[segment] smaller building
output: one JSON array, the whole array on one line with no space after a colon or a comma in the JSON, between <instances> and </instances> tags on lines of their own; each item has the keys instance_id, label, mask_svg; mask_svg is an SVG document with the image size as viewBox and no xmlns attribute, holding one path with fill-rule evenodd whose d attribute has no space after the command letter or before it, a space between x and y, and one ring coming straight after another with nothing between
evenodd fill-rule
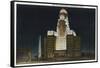
<instances>
[{"instance_id":1,"label":"smaller building","mask_svg":"<svg viewBox=\"0 0 100 68\"><path fill-rule=\"evenodd\" d=\"M24 63L31 62L32 58L32 49L30 48L17 48L16 53L16 60L17 58L16 62L17 64L20 63Z\"/></svg>"}]
</instances>

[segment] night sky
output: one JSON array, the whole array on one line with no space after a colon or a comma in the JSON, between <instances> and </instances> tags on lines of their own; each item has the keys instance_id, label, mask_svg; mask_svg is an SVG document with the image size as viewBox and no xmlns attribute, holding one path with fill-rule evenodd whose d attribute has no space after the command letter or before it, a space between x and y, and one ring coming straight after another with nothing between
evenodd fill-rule
<instances>
[{"instance_id":1,"label":"night sky","mask_svg":"<svg viewBox=\"0 0 100 68\"><path fill-rule=\"evenodd\" d=\"M35 56L37 54L38 46L38 40L40 35L42 36L46 36L47 31L50 30L56 30L57 22L57 21L59 17L59 13L60 9L64 8L62 7L52 7L42 6L26 5L17 5L17 48L32 48L32 51ZM95 9L91 9L75 8L67 8L67 5L65 9L69 12L68 13L70 28L74 30L81 39L81 51L90 52L88 51L93 52L94 52L95 46Z\"/></svg>"}]
</instances>

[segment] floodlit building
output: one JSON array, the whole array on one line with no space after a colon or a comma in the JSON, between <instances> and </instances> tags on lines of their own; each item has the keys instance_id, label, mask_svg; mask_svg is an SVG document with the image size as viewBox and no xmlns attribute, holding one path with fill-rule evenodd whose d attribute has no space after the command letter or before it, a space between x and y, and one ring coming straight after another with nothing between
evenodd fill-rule
<instances>
[{"instance_id":1,"label":"floodlit building","mask_svg":"<svg viewBox=\"0 0 100 68\"><path fill-rule=\"evenodd\" d=\"M43 38L43 40L41 44L42 45L44 46L41 47L40 45L38 46L42 48L40 48L38 49L41 50L41 52L40 54L40 52L39 50L39 58L40 56L41 53L41 56L42 59L49 60L49 59L52 60L50 59L57 60L67 60L71 58L79 58L81 56L80 49L80 37L76 35L76 33L72 30L70 28L68 18L68 13L65 9L61 9L59 13L59 18L57 24L56 31L51 30L47 31L47 36Z\"/></svg>"}]
</instances>

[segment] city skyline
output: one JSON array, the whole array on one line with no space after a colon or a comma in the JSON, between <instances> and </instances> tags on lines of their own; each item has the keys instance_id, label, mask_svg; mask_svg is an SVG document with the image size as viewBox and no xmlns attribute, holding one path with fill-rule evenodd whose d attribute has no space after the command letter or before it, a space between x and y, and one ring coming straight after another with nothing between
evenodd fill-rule
<instances>
[{"instance_id":1,"label":"city skyline","mask_svg":"<svg viewBox=\"0 0 100 68\"><path fill-rule=\"evenodd\" d=\"M32 48L33 53L31 54L37 54L38 48L38 39L40 35L43 37L46 35L47 30L56 30L56 26L59 13L59 10L63 7L49 7L49 8L45 6L40 6L42 7L38 6L24 5L17 5L18 10L16 11L18 11L17 20L17 47L20 48ZM64 8L68 10L69 16L69 20L71 29L74 29L77 35L78 35L82 38L81 49L83 51L92 52L92 51L94 52L95 45L93 44L95 43L94 40L95 40L94 37L95 33L94 35L95 29L95 9L91 9L71 8Z\"/></svg>"}]
</instances>

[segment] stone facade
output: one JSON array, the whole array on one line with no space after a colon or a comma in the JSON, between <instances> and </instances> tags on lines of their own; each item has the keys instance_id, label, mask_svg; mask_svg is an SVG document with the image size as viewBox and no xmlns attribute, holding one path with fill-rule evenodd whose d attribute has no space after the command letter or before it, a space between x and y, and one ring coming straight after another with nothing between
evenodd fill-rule
<instances>
[{"instance_id":1,"label":"stone facade","mask_svg":"<svg viewBox=\"0 0 100 68\"><path fill-rule=\"evenodd\" d=\"M74 37L73 35L68 35L66 39L67 41L66 41L67 43L66 43L66 47L67 49L66 50L57 50L55 49L57 47L55 45L56 44L56 37L55 36L47 36L47 38L45 38L44 43L45 43L44 48L42 49L43 51L42 51L42 56L44 59L49 60L50 59L50 60L53 59L53 60L56 60L60 58L62 58L61 60L64 60L65 59L66 60L67 59L73 58L76 59L81 57L81 52L80 52L80 38L78 36ZM65 59L65 58L67 58Z\"/></svg>"},{"instance_id":2,"label":"stone facade","mask_svg":"<svg viewBox=\"0 0 100 68\"><path fill-rule=\"evenodd\" d=\"M42 52L41 50L42 54L42 59L49 60L53 59L51 60L57 60L55 61L60 60L69 60L70 58L73 59L71 58L75 59L80 57L81 56L80 47L80 37L76 35L76 33L72 30L70 28L68 18L68 13L65 9L61 9L59 14L59 18L57 24L56 31L49 30L47 33L47 35L42 42L43 42L42 47Z\"/></svg>"}]
</instances>

